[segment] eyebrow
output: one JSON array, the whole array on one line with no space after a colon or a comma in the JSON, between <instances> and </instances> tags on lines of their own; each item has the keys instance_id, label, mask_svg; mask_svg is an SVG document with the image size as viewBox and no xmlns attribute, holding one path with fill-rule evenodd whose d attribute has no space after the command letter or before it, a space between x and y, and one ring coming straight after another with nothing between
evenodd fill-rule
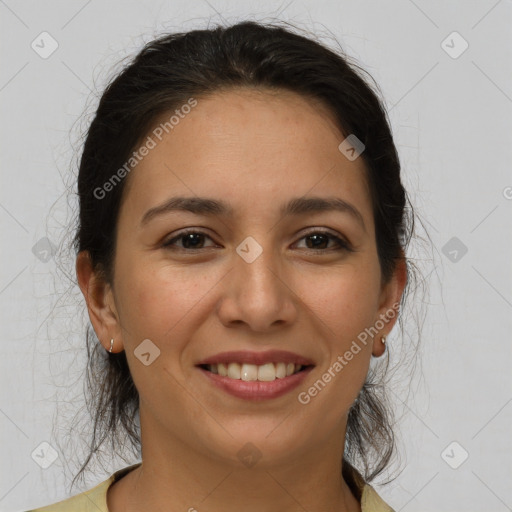
<instances>
[{"instance_id":1,"label":"eyebrow","mask_svg":"<svg viewBox=\"0 0 512 512\"><path fill-rule=\"evenodd\" d=\"M234 209L225 201L202 197L172 197L161 204L148 210L143 216L141 220L141 226L145 225L151 220L158 216L169 213L183 211L200 215L213 216L223 216L232 218L234 215ZM330 211L337 211L348 214L362 226L366 232L366 229L363 217L357 208L350 203L340 198L334 197L300 197L292 199L280 208L280 216L311 214Z\"/></svg>"}]
</instances>

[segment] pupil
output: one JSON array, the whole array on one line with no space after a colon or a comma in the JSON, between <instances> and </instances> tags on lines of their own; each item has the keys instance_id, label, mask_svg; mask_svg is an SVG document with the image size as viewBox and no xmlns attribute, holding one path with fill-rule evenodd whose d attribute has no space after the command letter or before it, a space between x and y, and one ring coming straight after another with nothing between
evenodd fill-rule
<instances>
[{"instance_id":1,"label":"pupil","mask_svg":"<svg viewBox=\"0 0 512 512\"><path fill-rule=\"evenodd\" d=\"M194 239L195 237L195 242L199 242L199 246L201 241L197 239L203 235L198 234L190 233L186 235L185 236L183 242L184 247L187 248L194 247L198 244L194 244Z\"/></svg>"},{"instance_id":2,"label":"pupil","mask_svg":"<svg viewBox=\"0 0 512 512\"><path fill-rule=\"evenodd\" d=\"M325 243L326 239L325 235L319 234L314 234L316 235L311 235L307 238L310 240L314 240L313 247L319 247L319 245L321 245ZM308 244L308 248L311 248L311 244ZM321 247L324 248L326 247Z\"/></svg>"}]
</instances>

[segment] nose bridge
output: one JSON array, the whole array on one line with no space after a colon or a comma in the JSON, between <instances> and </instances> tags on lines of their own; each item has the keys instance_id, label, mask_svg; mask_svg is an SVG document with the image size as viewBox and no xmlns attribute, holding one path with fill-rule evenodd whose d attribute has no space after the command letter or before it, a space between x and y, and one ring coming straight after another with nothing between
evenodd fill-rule
<instances>
[{"instance_id":1,"label":"nose bridge","mask_svg":"<svg viewBox=\"0 0 512 512\"><path fill-rule=\"evenodd\" d=\"M262 246L260 251L248 242L245 246L239 247L237 252L238 256L238 260L235 265L235 270L245 284L242 289L247 291L252 294L257 296L261 294L271 294L275 297L279 292L278 280L279 269L278 271L279 263L271 247L267 247L264 251ZM248 258L244 258L244 255L239 254L249 246ZM257 250L259 254L255 253Z\"/></svg>"},{"instance_id":2,"label":"nose bridge","mask_svg":"<svg viewBox=\"0 0 512 512\"><path fill-rule=\"evenodd\" d=\"M259 244L254 238L248 237L237 247L233 257L233 267L228 280L227 290L219 313L224 323L242 322L248 325L254 330L265 330L278 323L289 322L293 320L295 313L295 308L289 288L285 286L280 275L282 266L276 253L269 245Z\"/></svg>"}]
</instances>

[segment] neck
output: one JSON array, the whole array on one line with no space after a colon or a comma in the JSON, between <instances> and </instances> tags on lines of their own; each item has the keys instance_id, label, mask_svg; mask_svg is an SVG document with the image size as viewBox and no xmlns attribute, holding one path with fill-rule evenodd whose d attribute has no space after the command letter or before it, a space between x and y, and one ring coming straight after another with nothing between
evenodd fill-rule
<instances>
[{"instance_id":1,"label":"neck","mask_svg":"<svg viewBox=\"0 0 512 512\"><path fill-rule=\"evenodd\" d=\"M145 510L168 512L181 511L238 512L242 507L245 512L259 512L263 510L270 512L322 512L329 510L340 512L360 512L360 505L342 476L342 454L344 435L331 442L324 442L305 452L289 456L276 458L270 463L263 457L251 466L222 459L197 448L186 444L181 439L169 439L169 433L151 431L145 427L141 413L141 431L147 435L142 435L143 463L111 487L108 496L108 507L110 512L139 512Z\"/></svg>"}]
</instances>

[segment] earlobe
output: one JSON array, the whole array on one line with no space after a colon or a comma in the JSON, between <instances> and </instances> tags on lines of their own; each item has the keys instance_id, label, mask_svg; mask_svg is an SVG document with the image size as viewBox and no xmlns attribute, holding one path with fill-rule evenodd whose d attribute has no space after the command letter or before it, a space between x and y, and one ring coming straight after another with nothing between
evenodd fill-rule
<instances>
[{"instance_id":1,"label":"earlobe","mask_svg":"<svg viewBox=\"0 0 512 512\"><path fill-rule=\"evenodd\" d=\"M400 302L407 282L407 266L405 256L397 262L396 267L390 280L384 285L382 289L378 313L375 323L375 327L380 331L374 338L372 354L376 357L380 357L386 351L386 338L392 329L398 319Z\"/></svg>"},{"instance_id":2,"label":"earlobe","mask_svg":"<svg viewBox=\"0 0 512 512\"><path fill-rule=\"evenodd\" d=\"M386 350L386 338L388 338L385 335L381 336L376 336L373 343L372 355L375 357L381 357L384 353Z\"/></svg>"},{"instance_id":3,"label":"earlobe","mask_svg":"<svg viewBox=\"0 0 512 512\"><path fill-rule=\"evenodd\" d=\"M98 338L106 350L109 351L111 344L111 339L115 339L117 349L120 341L122 343L121 331L115 306L111 285L104 280L93 268L92 262L88 251L82 251L77 255L76 266L76 273L79 286L85 299L91 323Z\"/></svg>"}]
</instances>

